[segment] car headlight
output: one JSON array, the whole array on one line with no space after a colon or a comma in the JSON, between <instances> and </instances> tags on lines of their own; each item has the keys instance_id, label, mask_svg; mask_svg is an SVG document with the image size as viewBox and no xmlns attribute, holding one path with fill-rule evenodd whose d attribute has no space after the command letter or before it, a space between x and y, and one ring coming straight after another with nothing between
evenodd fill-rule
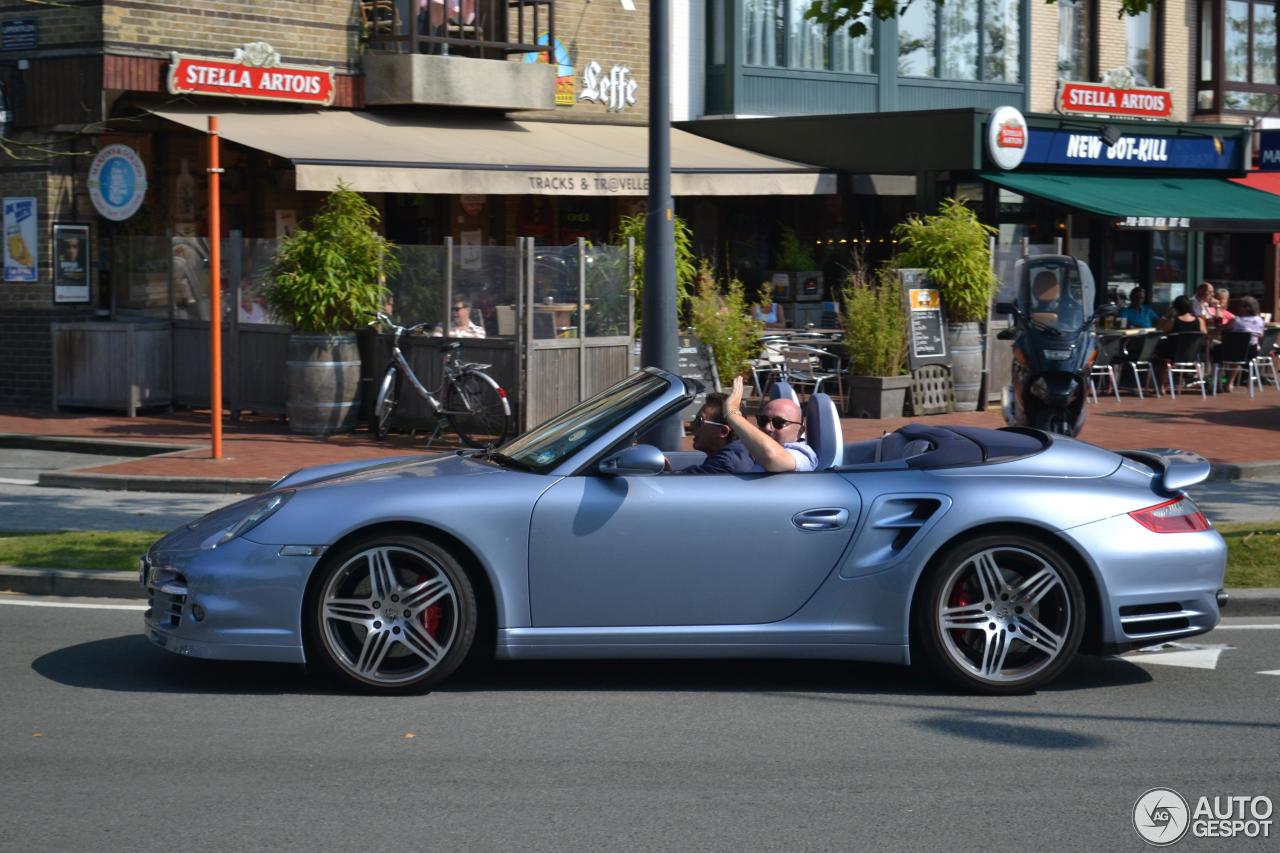
<instances>
[{"instance_id":1,"label":"car headlight","mask_svg":"<svg viewBox=\"0 0 1280 853\"><path fill-rule=\"evenodd\" d=\"M284 491L244 501L212 514L192 524L191 531L199 536L199 549L212 549L224 544L246 533L264 521L281 508L293 495L293 491Z\"/></svg>"}]
</instances>

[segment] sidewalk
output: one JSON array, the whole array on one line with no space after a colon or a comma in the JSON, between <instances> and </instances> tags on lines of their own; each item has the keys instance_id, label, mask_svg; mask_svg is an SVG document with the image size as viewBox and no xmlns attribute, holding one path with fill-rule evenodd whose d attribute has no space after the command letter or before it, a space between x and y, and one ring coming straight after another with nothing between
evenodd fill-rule
<instances>
[{"instance_id":1,"label":"sidewalk","mask_svg":"<svg viewBox=\"0 0 1280 853\"><path fill-rule=\"evenodd\" d=\"M425 436L392 435L387 442L377 442L363 427L352 434L320 438L292 435L277 418L251 418L224 422L224 459L210 460L208 412L184 412L131 418L96 414L0 410L0 447L37 446L60 436L84 440L84 447L121 455L120 442L171 446L171 451L109 464L43 475L39 484L69 487L171 491L256 492L295 469L319 464L449 450L457 445L442 440L427 449ZM1215 477L1230 479L1280 475L1280 393L1270 386L1253 399L1239 390L1202 401L1199 395L1139 400L1136 396L1102 397L1097 405L1091 404L1081 439L1110 449L1175 447L1199 453L1215 465ZM915 419L844 419L843 426L846 441L877 437ZM998 411L983 411L921 418L924 423L998 427L1004 424Z\"/></svg>"}]
</instances>

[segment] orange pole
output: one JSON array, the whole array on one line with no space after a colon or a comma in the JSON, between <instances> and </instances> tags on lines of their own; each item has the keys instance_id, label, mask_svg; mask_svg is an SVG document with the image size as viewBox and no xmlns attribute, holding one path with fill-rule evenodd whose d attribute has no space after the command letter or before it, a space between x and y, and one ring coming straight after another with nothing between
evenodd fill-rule
<instances>
[{"instance_id":1,"label":"orange pole","mask_svg":"<svg viewBox=\"0 0 1280 853\"><path fill-rule=\"evenodd\" d=\"M208 116L209 149L209 209L210 239L211 349L211 389L212 459L222 459L222 420L221 329L220 284L221 278L220 237L220 179L218 121L217 116Z\"/></svg>"}]
</instances>

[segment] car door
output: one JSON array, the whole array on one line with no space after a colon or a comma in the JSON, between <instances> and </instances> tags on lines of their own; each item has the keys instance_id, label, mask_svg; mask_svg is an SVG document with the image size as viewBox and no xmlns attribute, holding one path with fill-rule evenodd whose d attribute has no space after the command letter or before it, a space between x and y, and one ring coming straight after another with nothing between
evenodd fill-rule
<instances>
[{"instance_id":1,"label":"car door","mask_svg":"<svg viewBox=\"0 0 1280 853\"><path fill-rule=\"evenodd\" d=\"M858 520L861 498L845 478L833 473L790 473L769 475L570 476L558 482L540 497L532 515L530 547L531 620L534 627L753 624L777 621L798 610L830 572L847 545Z\"/></svg>"}]
</instances>

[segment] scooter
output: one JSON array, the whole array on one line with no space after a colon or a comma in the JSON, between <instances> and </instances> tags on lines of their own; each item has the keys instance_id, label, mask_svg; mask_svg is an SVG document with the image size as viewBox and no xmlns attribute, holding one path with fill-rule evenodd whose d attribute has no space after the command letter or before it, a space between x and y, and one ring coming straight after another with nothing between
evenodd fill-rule
<instances>
[{"instance_id":1,"label":"scooter","mask_svg":"<svg viewBox=\"0 0 1280 853\"><path fill-rule=\"evenodd\" d=\"M1007 425L1030 427L1068 436L1077 436L1083 427L1086 414L1085 402L1091 370L1098 353L1095 329L1098 319L1116 313L1115 305L1104 305L1096 311L1089 310L1094 300L1094 281L1088 265L1070 256L1044 255L1019 260L1016 276L1018 283L1017 302L998 302L996 312L1011 315L1013 325L997 334L999 340L1013 340L1012 384L1005 388L1001 407Z\"/></svg>"}]
</instances>

